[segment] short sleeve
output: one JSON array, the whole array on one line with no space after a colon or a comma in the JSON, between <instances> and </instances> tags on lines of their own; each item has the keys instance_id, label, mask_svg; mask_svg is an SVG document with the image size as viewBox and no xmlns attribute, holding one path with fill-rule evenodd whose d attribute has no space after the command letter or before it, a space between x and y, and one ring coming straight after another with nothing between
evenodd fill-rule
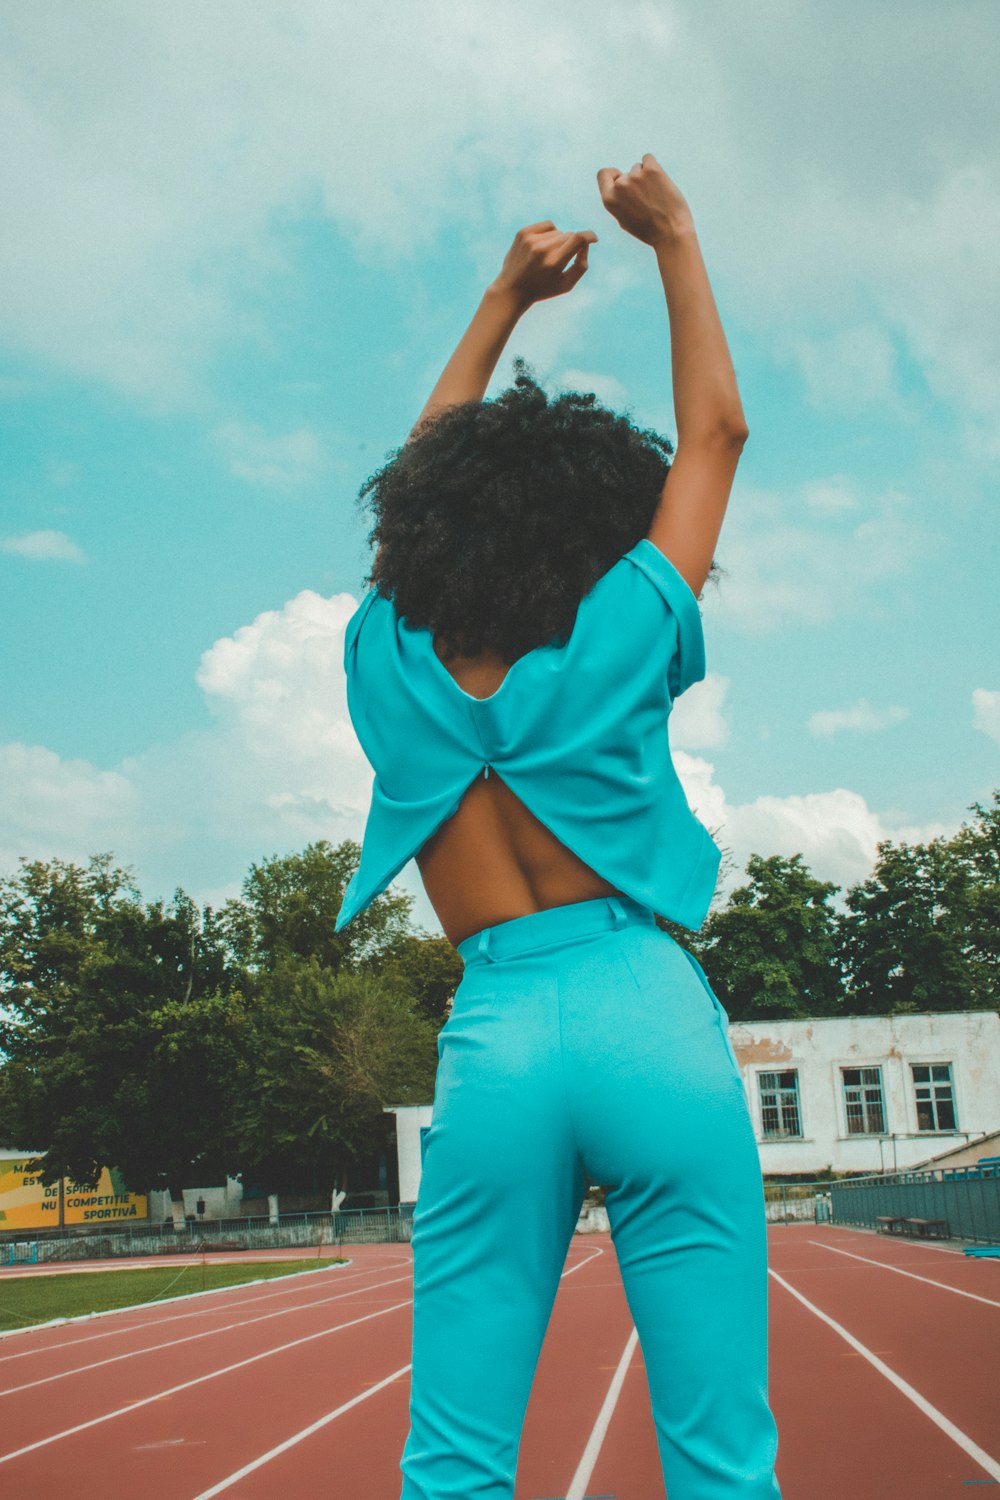
<instances>
[{"instance_id":1,"label":"short sleeve","mask_svg":"<svg viewBox=\"0 0 1000 1500\"><path fill-rule=\"evenodd\" d=\"M693 684L703 679L706 672L706 657L701 613L696 596L683 576L660 549L648 538L642 538L626 555L657 589L677 621L677 647L669 667L669 686L672 699L676 699Z\"/></svg>"},{"instance_id":2,"label":"short sleeve","mask_svg":"<svg viewBox=\"0 0 1000 1500\"><path fill-rule=\"evenodd\" d=\"M351 650L356 640L362 624L377 594L377 586L373 586L366 594L357 608L348 620L345 628L344 651L343 658L346 669Z\"/></svg>"}]
</instances>

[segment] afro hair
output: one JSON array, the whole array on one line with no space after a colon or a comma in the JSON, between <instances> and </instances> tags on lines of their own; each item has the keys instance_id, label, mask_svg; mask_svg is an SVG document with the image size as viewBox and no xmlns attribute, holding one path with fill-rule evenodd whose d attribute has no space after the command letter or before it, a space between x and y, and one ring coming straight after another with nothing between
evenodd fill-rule
<instances>
[{"instance_id":1,"label":"afro hair","mask_svg":"<svg viewBox=\"0 0 1000 1500\"><path fill-rule=\"evenodd\" d=\"M439 638L448 656L494 654L508 665L538 645L564 644L572 630L579 602L605 572L649 530L670 467L671 441L600 404L594 394L566 391L551 400L518 357L513 385L494 399L451 404L424 421L363 485L356 502L375 518L367 539L379 549L367 581L393 600L398 614Z\"/></svg>"}]
</instances>

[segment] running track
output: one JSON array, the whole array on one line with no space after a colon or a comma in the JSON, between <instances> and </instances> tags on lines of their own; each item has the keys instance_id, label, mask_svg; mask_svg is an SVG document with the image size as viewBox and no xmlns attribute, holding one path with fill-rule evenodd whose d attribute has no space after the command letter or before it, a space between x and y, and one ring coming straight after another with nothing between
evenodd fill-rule
<instances>
[{"instance_id":1,"label":"running track","mask_svg":"<svg viewBox=\"0 0 1000 1500\"><path fill-rule=\"evenodd\" d=\"M87 1500L122 1492L152 1500L287 1500L399 1500L399 1455L407 1430L412 1264L409 1244L344 1246L351 1265L0 1338L0 1495L36 1500L62 1492ZM937 1500L1000 1493L1000 1261L964 1256L953 1247L889 1240L864 1231L805 1224L770 1228L771 1399L779 1427L778 1474L785 1500L904 1500ZM533 1389L521 1445L517 1500L656 1500L664 1495L642 1362L609 1235L584 1235L572 1242Z\"/></svg>"}]
</instances>

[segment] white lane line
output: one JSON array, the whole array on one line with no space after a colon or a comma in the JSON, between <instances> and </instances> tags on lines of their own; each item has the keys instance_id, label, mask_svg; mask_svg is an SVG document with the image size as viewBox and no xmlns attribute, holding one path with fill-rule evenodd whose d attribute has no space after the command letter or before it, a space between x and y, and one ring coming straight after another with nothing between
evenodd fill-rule
<instances>
[{"instance_id":1,"label":"white lane line","mask_svg":"<svg viewBox=\"0 0 1000 1500\"><path fill-rule=\"evenodd\" d=\"M573 1265L564 1270L560 1276L560 1281L573 1274L591 1261L606 1253L603 1247L595 1246L592 1253L582 1257Z\"/></svg>"},{"instance_id":2,"label":"white lane line","mask_svg":"<svg viewBox=\"0 0 1000 1500\"><path fill-rule=\"evenodd\" d=\"M566 1493L566 1500L584 1500L588 1487L621 1392L632 1357L638 1341L637 1329L633 1326L577 1468Z\"/></svg>"},{"instance_id":3,"label":"white lane line","mask_svg":"<svg viewBox=\"0 0 1000 1500\"><path fill-rule=\"evenodd\" d=\"M145 1303L93 1313L10 1331L19 1333L36 1332L40 1329L87 1322L119 1313L164 1309L163 1313L140 1321L56 1343L44 1343L32 1348L0 1355L0 1364L23 1358L40 1356L52 1351L78 1346L95 1340L124 1336L147 1328L190 1319L223 1315L235 1306L256 1305L267 1300L301 1291L302 1287L289 1285L298 1277L317 1274L313 1272L290 1273L282 1278L267 1278L236 1284L230 1288L220 1288L168 1298L156 1303ZM175 1313L168 1311L176 1303L196 1298L220 1297L226 1293L244 1291L248 1287L274 1287L274 1291L262 1292L249 1297L232 1298L218 1305L198 1307ZM338 1271L338 1276L346 1281L377 1274L407 1262L400 1261L349 1272L350 1262ZM357 1285L353 1290L364 1291L366 1287Z\"/></svg>"},{"instance_id":4,"label":"white lane line","mask_svg":"<svg viewBox=\"0 0 1000 1500\"><path fill-rule=\"evenodd\" d=\"M953 1294L963 1296L996 1307L1000 1307L1000 1300L987 1297L937 1281L932 1278L915 1273L876 1258L865 1256L826 1244L821 1241L813 1240L810 1242L833 1253L843 1255L900 1275L944 1290Z\"/></svg>"},{"instance_id":5,"label":"white lane line","mask_svg":"<svg viewBox=\"0 0 1000 1500\"><path fill-rule=\"evenodd\" d=\"M875 1236L880 1240L891 1240L894 1245L899 1245L912 1250L924 1250L960 1256L964 1262L972 1258L964 1256L964 1250L943 1244L935 1243L928 1239L918 1239L914 1237L896 1235L892 1236L880 1234L875 1231L863 1231L847 1225L833 1226L835 1231L839 1229L846 1234L852 1231L859 1236L863 1234L870 1238ZM1000 1266L1000 1259L987 1257L983 1257L983 1261L991 1261L995 1265Z\"/></svg>"},{"instance_id":6,"label":"white lane line","mask_svg":"<svg viewBox=\"0 0 1000 1500\"><path fill-rule=\"evenodd\" d=\"M352 1398L310 1425L197 1496L194 1500L210 1500L308 1437L316 1433L335 1419L372 1396L404 1375L412 1368L408 1363L367 1390Z\"/></svg>"},{"instance_id":7,"label":"white lane line","mask_svg":"<svg viewBox=\"0 0 1000 1500\"><path fill-rule=\"evenodd\" d=\"M195 1500L209 1500L251 1473L255 1471L320 1430L330 1422L360 1402L392 1382L411 1369L411 1365L407 1364L374 1386L335 1409L244 1466L195 1498ZM601 1246L595 1246L592 1253L584 1256L561 1273L560 1281L605 1252Z\"/></svg>"},{"instance_id":8,"label":"white lane line","mask_svg":"<svg viewBox=\"0 0 1000 1500\"><path fill-rule=\"evenodd\" d=\"M1000 1480L1000 1463L977 1444L925 1398L910 1384L841 1325L809 1300L772 1268L768 1273L810 1311L829 1326L905 1396L993 1479Z\"/></svg>"},{"instance_id":9,"label":"white lane line","mask_svg":"<svg viewBox=\"0 0 1000 1500\"><path fill-rule=\"evenodd\" d=\"M32 1264L21 1262L2 1269L2 1279L7 1280L87 1273L123 1273L136 1270L161 1268L166 1264L200 1264L202 1252L186 1251L176 1254L172 1252L138 1259L119 1257L96 1259L84 1258L68 1261L43 1261ZM278 1255L265 1251L250 1250L228 1253L219 1253L208 1249L212 1265L238 1265L249 1261L266 1264L280 1264L286 1261L308 1259L317 1246L302 1245L298 1254ZM324 1241L322 1248L333 1251L336 1247L334 1241ZM376 1243L398 1243L393 1241Z\"/></svg>"},{"instance_id":10,"label":"white lane line","mask_svg":"<svg viewBox=\"0 0 1000 1500\"><path fill-rule=\"evenodd\" d=\"M53 1434L0 1456L0 1465L73 1435L176 1394L253 1364L277 1354L390 1313L412 1304L412 1298L336 1326L320 1330L194 1378Z\"/></svg>"},{"instance_id":11,"label":"white lane line","mask_svg":"<svg viewBox=\"0 0 1000 1500\"><path fill-rule=\"evenodd\" d=\"M355 1295L351 1291L335 1293L328 1297L277 1309L251 1317L244 1317L234 1322L117 1354L76 1367L31 1380L20 1385L0 1390L0 1399L73 1376L154 1352L215 1336L234 1329L243 1329L255 1324L302 1311L308 1311ZM382 1284L374 1284L364 1288L366 1292L378 1289L378 1285L390 1285L411 1279L409 1275L391 1278Z\"/></svg>"}]
</instances>

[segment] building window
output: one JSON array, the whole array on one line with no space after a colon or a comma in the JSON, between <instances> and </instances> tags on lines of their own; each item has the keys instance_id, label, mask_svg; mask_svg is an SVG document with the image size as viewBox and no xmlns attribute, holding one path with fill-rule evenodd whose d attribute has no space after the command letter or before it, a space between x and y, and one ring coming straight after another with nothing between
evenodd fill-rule
<instances>
[{"instance_id":1,"label":"building window","mask_svg":"<svg viewBox=\"0 0 1000 1500\"><path fill-rule=\"evenodd\" d=\"M955 1131L956 1121L951 1065L946 1063L911 1065L915 1095L918 1131Z\"/></svg>"},{"instance_id":2,"label":"building window","mask_svg":"<svg viewBox=\"0 0 1000 1500\"><path fill-rule=\"evenodd\" d=\"M847 1135L868 1134L880 1135L886 1133L886 1125L884 1101L880 1066L866 1067L848 1067L842 1069Z\"/></svg>"},{"instance_id":3,"label":"building window","mask_svg":"<svg viewBox=\"0 0 1000 1500\"><path fill-rule=\"evenodd\" d=\"M758 1073L763 1137L769 1140L802 1136L797 1070L780 1071Z\"/></svg>"}]
</instances>

